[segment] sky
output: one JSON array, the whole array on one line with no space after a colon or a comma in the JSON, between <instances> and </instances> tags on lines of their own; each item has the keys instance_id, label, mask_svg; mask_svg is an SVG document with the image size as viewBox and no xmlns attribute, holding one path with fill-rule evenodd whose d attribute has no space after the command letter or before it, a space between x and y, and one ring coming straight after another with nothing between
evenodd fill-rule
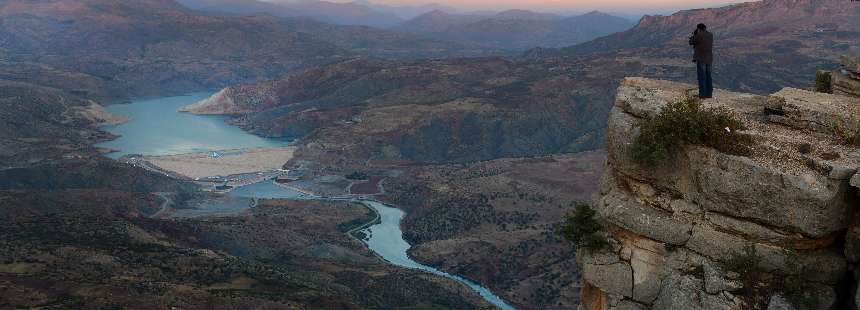
<instances>
[{"instance_id":1,"label":"sky","mask_svg":"<svg viewBox=\"0 0 860 310\"><path fill-rule=\"evenodd\" d=\"M731 3L746 2L735 0L370 0L374 3L394 5L419 5L434 2L466 10L501 10L518 8L538 11L563 13L568 12L583 12L595 10L633 14L667 14L683 9L714 7L724 6Z\"/></svg>"}]
</instances>

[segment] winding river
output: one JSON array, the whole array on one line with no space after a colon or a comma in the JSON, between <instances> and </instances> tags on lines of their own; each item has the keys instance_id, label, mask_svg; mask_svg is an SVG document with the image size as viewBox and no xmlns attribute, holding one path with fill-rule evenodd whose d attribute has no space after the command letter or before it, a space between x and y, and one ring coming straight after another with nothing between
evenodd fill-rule
<instances>
[{"instance_id":1,"label":"winding river","mask_svg":"<svg viewBox=\"0 0 860 310\"><path fill-rule=\"evenodd\" d=\"M103 129L121 136L117 139L97 145L117 150L111 157L116 158L130 154L153 155L170 155L228 149L281 146L288 142L264 138L253 135L225 123L225 118L217 116L202 116L177 112L178 108L206 98L212 93L196 93L191 95L134 101L130 104L114 105L106 107L108 112L128 117L131 121L118 125L108 126ZM421 270L458 281L469 287L490 303L504 310L515 309L488 289L477 283L456 275L449 274L432 267L420 264L409 257L407 252L411 245L404 240L400 224L405 215L404 211L372 200L343 197L321 197L306 194L277 185L270 180L235 188L229 195L237 200L264 199L303 199L326 200L347 200L361 203L373 210L379 215L380 222L362 230L367 237L363 241L372 251L391 264L406 268Z\"/></svg>"}]
</instances>

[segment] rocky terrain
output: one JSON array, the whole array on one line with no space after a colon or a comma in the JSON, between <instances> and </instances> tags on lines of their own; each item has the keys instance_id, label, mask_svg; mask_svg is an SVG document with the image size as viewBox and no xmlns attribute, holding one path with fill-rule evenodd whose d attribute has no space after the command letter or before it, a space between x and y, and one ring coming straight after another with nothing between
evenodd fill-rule
<instances>
[{"instance_id":1,"label":"rocky terrain","mask_svg":"<svg viewBox=\"0 0 860 310\"><path fill-rule=\"evenodd\" d=\"M451 41L508 50L523 50L539 47L559 48L574 45L613 33L629 29L633 24L630 20L600 12L592 12L577 16L565 17L557 15L518 10L512 10L490 15L477 15L448 13L436 10L414 18L392 28L399 31L418 34L441 40Z\"/></svg>"},{"instance_id":2,"label":"rocky terrain","mask_svg":"<svg viewBox=\"0 0 860 310\"><path fill-rule=\"evenodd\" d=\"M841 68L831 71L828 75L829 79L828 88L832 93L845 96L860 97L860 57L851 58L851 57L846 56L841 59Z\"/></svg>"},{"instance_id":3,"label":"rocky terrain","mask_svg":"<svg viewBox=\"0 0 860 310\"><path fill-rule=\"evenodd\" d=\"M629 77L621 83L609 121L607 150L608 165L601 182L600 195L595 207L609 245L606 249L581 250L576 257L583 273L582 309L856 309L857 284L854 207L860 205L858 190L860 146L849 138L860 133L860 125L850 121L860 118L860 99L788 88L767 96L720 91L702 103L707 107L719 107L730 110L748 128L743 132L753 137L754 145L749 156L729 155L708 147L687 145L666 164L652 167L631 160L631 147L643 119L655 116L667 103L684 99L695 87L691 85Z\"/></svg>"}]
</instances>

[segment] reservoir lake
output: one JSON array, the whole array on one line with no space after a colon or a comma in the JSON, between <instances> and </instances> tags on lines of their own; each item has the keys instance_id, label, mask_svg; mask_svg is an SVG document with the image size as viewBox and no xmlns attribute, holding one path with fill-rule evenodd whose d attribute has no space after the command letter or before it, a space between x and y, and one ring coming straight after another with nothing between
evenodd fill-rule
<instances>
[{"instance_id":1,"label":"reservoir lake","mask_svg":"<svg viewBox=\"0 0 860 310\"><path fill-rule=\"evenodd\" d=\"M287 146L290 142L260 137L246 132L239 128L226 123L227 117L219 116L205 116L178 112L179 108L207 98L213 93L196 93L187 95L134 101L128 104L111 105L106 108L107 112L128 117L129 121L123 124L107 126L102 129L120 136L118 139L98 144L97 146L118 150L107 155L115 159L130 154L153 155L171 155L232 149ZM411 245L403 239L403 233L400 225L405 215L404 211L376 201L351 197L324 197L308 195L276 184L269 180L233 189L228 195L238 203L229 203L227 209L239 206L250 207L247 201L255 199L301 199L349 201L364 204L379 215L379 222L362 230L366 238L362 241L381 258L394 265L406 268L421 270L461 282L466 285L490 303L504 310L515 309L486 288L474 282L419 263L411 259L407 253ZM212 206L216 208L226 208L222 206Z\"/></svg>"}]
</instances>

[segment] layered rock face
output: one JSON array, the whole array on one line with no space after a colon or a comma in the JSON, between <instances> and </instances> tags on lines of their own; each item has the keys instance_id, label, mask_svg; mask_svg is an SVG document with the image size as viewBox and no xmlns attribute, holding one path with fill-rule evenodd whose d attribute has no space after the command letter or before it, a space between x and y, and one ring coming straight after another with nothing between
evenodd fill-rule
<instances>
[{"instance_id":1,"label":"layered rock face","mask_svg":"<svg viewBox=\"0 0 860 310\"><path fill-rule=\"evenodd\" d=\"M832 90L834 94L856 97L860 97L860 57L850 58L852 57L842 56L841 61L842 66L841 68L830 73Z\"/></svg>"},{"instance_id":2,"label":"layered rock face","mask_svg":"<svg viewBox=\"0 0 860 310\"><path fill-rule=\"evenodd\" d=\"M643 119L657 114L667 103L680 100L696 90L695 86L640 78L628 78L621 83L610 116L607 137L608 166L602 180L599 198L595 206L610 246L603 250L581 250L576 257L583 272L582 309L856 309L855 299L860 246L860 228L853 217L854 209L860 206L859 186L860 148L844 138L847 134L857 136L860 116L860 99L788 88L768 96L761 96L721 91L702 105L729 109L744 123L755 140L752 155L745 157L729 155L708 147L687 146L671 162L656 168L644 167L633 161L629 152Z\"/></svg>"}]
</instances>

